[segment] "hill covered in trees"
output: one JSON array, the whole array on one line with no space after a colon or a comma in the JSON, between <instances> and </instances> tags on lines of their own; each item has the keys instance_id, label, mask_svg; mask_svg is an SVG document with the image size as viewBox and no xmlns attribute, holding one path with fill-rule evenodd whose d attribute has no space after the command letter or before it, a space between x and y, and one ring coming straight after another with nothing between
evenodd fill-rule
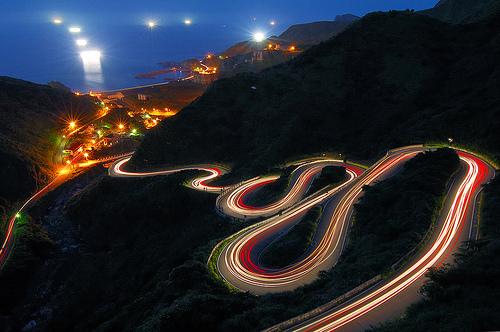
<instances>
[{"instance_id":1,"label":"hill covered in trees","mask_svg":"<svg viewBox=\"0 0 500 332\"><path fill-rule=\"evenodd\" d=\"M496 0L476 0L472 1L468 0L440 0L434 8L422 11L423 13L435 18L451 23L459 24L475 22L493 15L500 9L500 3Z\"/></svg>"},{"instance_id":2,"label":"hill covered in trees","mask_svg":"<svg viewBox=\"0 0 500 332\"><path fill-rule=\"evenodd\" d=\"M0 159L2 163L0 170L0 205L4 218L9 214L8 210L13 202L25 198L39 185L43 184L53 171L51 167L53 154L59 139L57 130L65 125L64 118L70 114L74 116L93 111L95 107L91 100L86 97L77 97L70 92L56 86L41 85L6 77L0 77Z\"/></svg>"},{"instance_id":3,"label":"hill covered in trees","mask_svg":"<svg viewBox=\"0 0 500 332\"><path fill-rule=\"evenodd\" d=\"M304 46L311 46L327 40L337 35L343 31L353 22L359 19L356 15L346 14L344 15L338 15L334 21L323 21L292 25L285 31L279 35L279 38L285 40Z\"/></svg>"},{"instance_id":4,"label":"hill covered in trees","mask_svg":"<svg viewBox=\"0 0 500 332\"><path fill-rule=\"evenodd\" d=\"M500 64L497 59L500 52L500 20L498 14L490 19L469 25L451 25L423 15L407 11L369 14L336 37L310 49L290 62L265 70L258 74L242 74L232 78L218 80L197 100L177 115L146 136L133 158L133 166L142 168L160 164L173 164L215 161L233 163L237 172L261 172L270 166L292 157L326 151L340 152L350 157L365 159L373 158L390 148L429 141L444 141L451 136L459 145L465 145L490 154L495 158L500 158Z\"/></svg>"}]
</instances>

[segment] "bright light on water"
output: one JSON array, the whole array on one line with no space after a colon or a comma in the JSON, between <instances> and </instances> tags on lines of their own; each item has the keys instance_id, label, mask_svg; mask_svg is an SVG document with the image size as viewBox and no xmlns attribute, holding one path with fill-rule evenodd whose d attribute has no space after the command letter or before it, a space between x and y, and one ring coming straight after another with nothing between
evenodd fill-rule
<instances>
[{"instance_id":1,"label":"bright light on water","mask_svg":"<svg viewBox=\"0 0 500 332\"><path fill-rule=\"evenodd\" d=\"M85 80L90 83L103 83L102 71L101 60L101 52L98 50L88 50L80 52L80 56L82 60L85 76Z\"/></svg>"},{"instance_id":2,"label":"bright light on water","mask_svg":"<svg viewBox=\"0 0 500 332\"><path fill-rule=\"evenodd\" d=\"M60 18L54 18L52 22L57 25L59 25L63 23L63 20Z\"/></svg>"},{"instance_id":3,"label":"bright light on water","mask_svg":"<svg viewBox=\"0 0 500 332\"><path fill-rule=\"evenodd\" d=\"M81 28L76 26L73 26L69 28L69 32L72 33L79 33L81 32Z\"/></svg>"},{"instance_id":4,"label":"bright light on water","mask_svg":"<svg viewBox=\"0 0 500 332\"><path fill-rule=\"evenodd\" d=\"M259 32L255 32L253 36L254 41L259 42L261 42L265 40L266 38L264 34L265 33Z\"/></svg>"},{"instance_id":5,"label":"bright light on water","mask_svg":"<svg viewBox=\"0 0 500 332\"><path fill-rule=\"evenodd\" d=\"M76 42L77 46L82 47L86 46L88 43L89 42L85 39L77 39Z\"/></svg>"}]
</instances>

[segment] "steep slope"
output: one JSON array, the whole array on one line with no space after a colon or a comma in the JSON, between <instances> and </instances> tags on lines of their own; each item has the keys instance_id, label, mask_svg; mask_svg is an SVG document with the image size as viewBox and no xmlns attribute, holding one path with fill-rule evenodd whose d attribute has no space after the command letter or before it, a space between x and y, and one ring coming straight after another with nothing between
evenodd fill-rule
<instances>
[{"instance_id":1,"label":"steep slope","mask_svg":"<svg viewBox=\"0 0 500 332\"><path fill-rule=\"evenodd\" d=\"M500 2L497 0L442 0L433 8L421 12L435 18L451 23L468 23L480 20L492 15L500 10Z\"/></svg>"},{"instance_id":2,"label":"steep slope","mask_svg":"<svg viewBox=\"0 0 500 332\"><path fill-rule=\"evenodd\" d=\"M500 51L500 20L497 16L486 22L461 26L452 26L425 16L408 12L393 12L368 15L336 38L312 48L292 61L257 74L247 74L215 82L201 98L147 136L133 158L134 167L148 167L159 164L174 164L207 161L231 162L239 172L259 172L285 159L305 154L333 150L358 158L372 158L392 147L435 140L443 141L452 136L457 144L472 146L500 158L500 65L498 58Z\"/></svg>"},{"instance_id":3,"label":"steep slope","mask_svg":"<svg viewBox=\"0 0 500 332\"><path fill-rule=\"evenodd\" d=\"M64 125L64 116L70 114L76 116L81 113L90 112L94 109L93 103L85 97L76 97L70 92L48 86L35 84L20 80L0 76L0 157L2 161L2 166L0 172L0 206L5 214L10 204L17 200L24 198L46 179L51 173L51 159L53 152L56 148L57 134L56 130Z\"/></svg>"}]
</instances>

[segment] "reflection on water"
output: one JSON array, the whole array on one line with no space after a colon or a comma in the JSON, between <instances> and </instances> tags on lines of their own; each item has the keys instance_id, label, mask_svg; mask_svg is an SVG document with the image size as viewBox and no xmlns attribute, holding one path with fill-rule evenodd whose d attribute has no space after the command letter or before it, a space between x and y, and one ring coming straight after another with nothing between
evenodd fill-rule
<instances>
[{"instance_id":1,"label":"reflection on water","mask_svg":"<svg viewBox=\"0 0 500 332\"><path fill-rule=\"evenodd\" d=\"M103 83L103 79L101 61L101 52L97 50L88 50L80 52L80 56L82 60L85 77L85 81L88 83L96 83L101 84Z\"/></svg>"}]
</instances>

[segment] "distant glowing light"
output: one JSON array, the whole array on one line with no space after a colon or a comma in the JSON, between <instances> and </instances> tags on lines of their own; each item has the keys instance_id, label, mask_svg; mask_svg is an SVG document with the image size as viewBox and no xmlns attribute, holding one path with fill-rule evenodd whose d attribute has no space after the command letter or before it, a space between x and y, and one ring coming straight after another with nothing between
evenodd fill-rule
<instances>
[{"instance_id":1,"label":"distant glowing light","mask_svg":"<svg viewBox=\"0 0 500 332\"><path fill-rule=\"evenodd\" d=\"M125 128L124 124L120 123L119 125L118 123L118 127L121 131L122 130Z\"/></svg>"},{"instance_id":2,"label":"distant glowing light","mask_svg":"<svg viewBox=\"0 0 500 332\"><path fill-rule=\"evenodd\" d=\"M69 32L71 33L75 33L73 34L79 33L81 32L81 28L76 26L72 26L69 28Z\"/></svg>"},{"instance_id":3,"label":"distant glowing light","mask_svg":"<svg viewBox=\"0 0 500 332\"><path fill-rule=\"evenodd\" d=\"M83 154L85 158L88 158L89 157L89 153L86 152Z\"/></svg>"},{"instance_id":4,"label":"distant glowing light","mask_svg":"<svg viewBox=\"0 0 500 332\"><path fill-rule=\"evenodd\" d=\"M291 51L292 52L296 50L296 47L292 45L292 46L289 47L289 51Z\"/></svg>"},{"instance_id":5,"label":"distant glowing light","mask_svg":"<svg viewBox=\"0 0 500 332\"><path fill-rule=\"evenodd\" d=\"M276 21L272 20L272 22L271 20L269 24L272 26L275 26L276 25Z\"/></svg>"},{"instance_id":6,"label":"distant glowing light","mask_svg":"<svg viewBox=\"0 0 500 332\"><path fill-rule=\"evenodd\" d=\"M86 46L88 43L89 42L85 39L77 39L76 42L77 46L82 47Z\"/></svg>"},{"instance_id":7,"label":"distant glowing light","mask_svg":"<svg viewBox=\"0 0 500 332\"><path fill-rule=\"evenodd\" d=\"M253 40L256 42L261 42L265 40L266 38L264 33L262 32L255 32L253 35Z\"/></svg>"},{"instance_id":8,"label":"distant glowing light","mask_svg":"<svg viewBox=\"0 0 500 332\"><path fill-rule=\"evenodd\" d=\"M74 129L76 126L76 122L74 121L70 121L68 125L70 129Z\"/></svg>"},{"instance_id":9,"label":"distant glowing light","mask_svg":"<svg viewBox=\"0 0 500 332\"><path fill-rule=\"evenodd\" d=\"M63 20L60 18L54 18L52 21L54 24L59 25L63 23Z\"/></svg>"},{"instance_id":10,"label":"distant glowing light","mask_svg":"<svg viewBox=\"0 0 500 332\"><path fill-rule=\"evenodd\" d=\"M70 160L66 160L66 164L68 165L72 163L71 162Z\"/></svg>"},{"instance_id":11,"label":"distant glowing light","mask_svg":"<svg viewBox=\"0 0 500 332\"><path fill-rule=\"evenodd\" d=\"M21 219L21 214L20 213L16 213L15 217L19 219L20 217Z\"/></svg>"},{"instance_id":12,"label":"distant glowing light","mask_svg":"<svg viewBox=\"0 0 500 332\"><path fill-rule=\"evenodd\" d=\"M147 22L148 27L151 29L153 29L157 25L155 21L150 20L150 21Z\"/></svg>"},{"instance_id":13,"label":"distant glowing light","mask_svg":"<svg viewBox=\"0 0 500 332\"><path fill-rule=\"evenodd\" d=\"M85 75L85 79L90 82L102 83L103 79L102 75L101 56L101 52L98 50L87 50L79 53L83 63L83 67Z\"/></svg>"},{"instance_id":14,"label":"distant glowing light","mask_svg":"<svg viewBox=\"0 0 500 332\"><path fill-rule=\"evenodd\" d=\"M185 25L191 25L192 24L192 20L190 19L185 19L184 22Z\"/></svg>"}]
</instances>

